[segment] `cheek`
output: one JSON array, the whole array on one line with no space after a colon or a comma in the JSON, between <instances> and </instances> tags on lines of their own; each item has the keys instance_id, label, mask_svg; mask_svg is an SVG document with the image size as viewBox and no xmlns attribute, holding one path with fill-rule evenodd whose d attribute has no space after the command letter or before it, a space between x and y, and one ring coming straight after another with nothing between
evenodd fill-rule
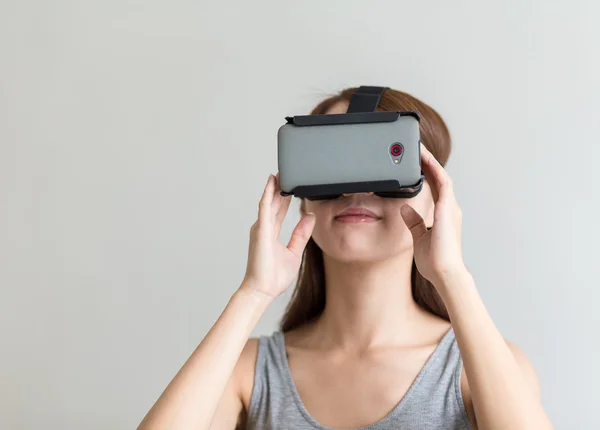
<instances>
[{"instance_id":1,"label":"cheek","mask_svg":"<svg viewBox=\"0 0 600 430\"><path fill-rule=\"evenodd\" d=\"M323 202L306 200L302 200L300 207L300 213L303 214L310 212L314 213L316 216L316 223L312 235L313 238L317 243L331 240L327 237L330 236L331 227L329 220L331 212Z\"/></svg>"},{"instance_id":2,"label":"cheek","mask_svg":"<svg viewBox=\"0 0 600 430\"><path fill-rule=\"evenodd\" d=\"M383 233L379 243L387 244L387 247L393 249L404 249L407 245L412 244L412 236L406 224L399 213L387 216L384 220L382 227Z\"/></svg>"},{"instance_id":3,"label":"cheek","mask_svg":"<svg viewBox=\"0 0 600 430\"><path fill-rule=\"evenodd\" d=\"M327 244L329 241L328 237L327 230L317 218L317 221L313 230L312 235L313 240L322 248L327 248Z\"/></svg>"},{"instance_id":4,"label":"cheek","mask_svg":"<svg viewBox=\"0 0 600 430\"><path fill-rule=\"evenodd\" d=\"M401 217L400 212L401 207L405 204L410 205L423 219L427 225L431 225L434 206L433 199L431 195L431 191L426 181L423 188L423 190L416 196L409 199L391 199L386 206L386 217L387 217L401 223L405 226L404 222Z\"/></svg>"},{"instance_id":5,"label":"cheek","mask_svg":"<svg viewBox=\"0 0 600 430\"><path fill-rule=\"evenodd\" d=\"M311 212L316 213L314 209L314 205L311 201L304 199L302 199L300 203L300 213L303 214Z\"/></svg>"},{"instance_id":6,"label":"cheek","mask_svg":"<svg viewBox=\"0 0 600 430\"><path fill-rule=\"evenodd\" d=\"M315 228L319 225L319 222L323 222L324 219L327 219L332 216L333 212L332 208L328 205L326 201L318 201L302 200L300 207L301 214L307 213L311 212L315 214L317 218L317 224Z\"/></svg>"}]
</instances>

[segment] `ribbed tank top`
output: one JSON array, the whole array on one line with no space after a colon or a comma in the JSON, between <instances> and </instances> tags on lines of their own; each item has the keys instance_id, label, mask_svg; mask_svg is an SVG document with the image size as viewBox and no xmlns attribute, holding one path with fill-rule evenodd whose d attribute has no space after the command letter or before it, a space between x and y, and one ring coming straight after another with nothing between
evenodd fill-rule
<instances>
[{"instance_id":1,"label":"ribbed tank top","mask_svg":"<svg viewBox=\"0 0 600 430\"><path fill-rule=\"evenodd\" d=\"M426 362L405 395L388 415L375 423L357 430L426 429L430 430L467 429L472 428L468 421L462 397L460 385L462 361L453 330L450 328ZM254 385L249 406L247 430L289 429L334 430L318 423L308 412L302 402L296 389L288 363L285 346L284 336L281 331L275 331L269 336L260 336L256 362Z\"/></svg>"}]
</instances>

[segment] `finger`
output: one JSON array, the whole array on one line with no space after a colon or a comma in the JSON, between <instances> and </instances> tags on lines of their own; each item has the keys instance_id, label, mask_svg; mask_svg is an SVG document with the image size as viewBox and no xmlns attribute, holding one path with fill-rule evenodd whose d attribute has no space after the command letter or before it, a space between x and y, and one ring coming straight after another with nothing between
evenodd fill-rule
<instances>
[{"instance_id":1,"label":"finger","mask_svg":"<svg viewBox=\"0 0 600 430\"><path fill-rule=\"evenodd\" d=\"M422 166L425 177L432 188L432 192L434 195L434 201L437 202L438 200L445 199L453 195L452 185L452 181L447 172L428 149L421 143L421 150Z\"/></svg>"},{"instance_id":2,"label":"finger","mask_svg":"<svg viewBox=\"0 0 600 430\"><path fill-rule=\"evenodd\" d=\"M290 195L286 197L282 197L282 201L276 215L275 224L275 233L276 237L278 237L284 220L289 208L292 199Z\"/></svg>"},{"instance_id":3,"label":"finger","mask_svg":"<svg viewBox=\"0 0 600 430\"><path fill-rule=\"evenodd\" d=\"M273 177L274 184L273 195L272 210L273 214L277 214L278 213L285 198L285 197L281 195L281 190L279 184L279 173L277 173L277 175Z\"/></svg>"},{"instance_id":4,"label":"finger","mask_svg":"<svg viewBox=\"0 0 600 430\"><path fill-rule=\"evenodd\" d=\"M274 178L272 174L271 174L264 189L262 196L259 202L259 208L258 219L261 224L270 224L273 222L272 207L274 184Z\"/></svg>"},{"instance_id":5,"label":"finger","mask_svg":"<svg viewBox=\"0 0 600 430\"><path fill-rule=\"evenodd\" d=\"M301 257L307 243L311 236L316 222L316 217L313 213L304 214L294 229L287 247L294 254L299 257Z\"/></svg>"},{"instance_id":6,"label":"finger","mask_svg":"<svg viewBox=\"0 0 600 430\"><path fill-rule=\"evenodd\" d=\"M427 229L423 219L416 211L416 210L409 205L406 204L401 207L401 215L404 221L411 232L413 238L413 242L416 242L420 238L426 233L427 233Z\"/></svg>"}]
</instances>

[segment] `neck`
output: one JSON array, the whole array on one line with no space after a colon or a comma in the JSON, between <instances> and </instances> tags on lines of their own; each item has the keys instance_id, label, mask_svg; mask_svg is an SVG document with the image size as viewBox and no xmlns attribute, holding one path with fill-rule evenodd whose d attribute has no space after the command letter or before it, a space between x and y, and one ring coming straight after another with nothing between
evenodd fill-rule
<instances>
[{"instance_id":1,"label":"neck","mask_svg":"<svg viewBox=\"0 0 600 430\"><path fill-rule=\"evenodd\" d=\"M326 294L326 303L324 311L315 324L316 331L324 342L351 350L365 350L379 345L403 343L413 336L417 326L427 319L435 318L416 304L412 296L411 285L412 254L401 255L385 261L362 263L337 261L324 255Z\"/></svg>"}]
</instances>

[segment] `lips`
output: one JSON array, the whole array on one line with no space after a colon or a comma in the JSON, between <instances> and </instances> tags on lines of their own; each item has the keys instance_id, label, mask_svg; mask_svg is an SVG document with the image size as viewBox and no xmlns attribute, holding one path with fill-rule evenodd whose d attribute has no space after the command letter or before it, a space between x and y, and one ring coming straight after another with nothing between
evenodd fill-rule
<instances>
[{"instance_id":1,"label":"lips","mask_svg":"<svg viewBox=\"0 0 600 430\"><path fill-rule=\"evenodd\" d=\"M366 222L375 221L381 219L376 213L368 209L361 207L350 207L345 209L336 215L334 219L338 221L349 222Z\"/></svg>"}]
</instances>

